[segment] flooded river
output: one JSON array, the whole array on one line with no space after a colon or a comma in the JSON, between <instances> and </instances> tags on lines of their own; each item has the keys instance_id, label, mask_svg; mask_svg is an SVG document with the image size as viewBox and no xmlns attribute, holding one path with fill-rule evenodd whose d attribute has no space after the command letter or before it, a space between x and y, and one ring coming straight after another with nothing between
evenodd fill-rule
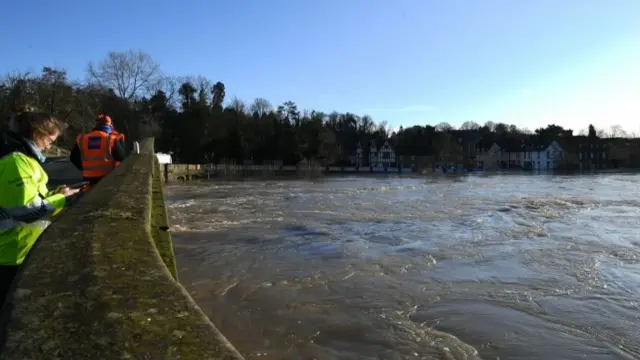
<instances>
[{"instance_id":1,"label":"flooded river","mask_svg":"<svg viewBox=\"0 0 640 360\"><path fill-rule=\"evenodd\" d=\"M181 281L210 318L247 359L559 359L640 359L640 176L618 174L573 176L524 175L440 177L348 177L311 180L254 181L167 186L167 195Z\"/></svg>"}]
</instances>

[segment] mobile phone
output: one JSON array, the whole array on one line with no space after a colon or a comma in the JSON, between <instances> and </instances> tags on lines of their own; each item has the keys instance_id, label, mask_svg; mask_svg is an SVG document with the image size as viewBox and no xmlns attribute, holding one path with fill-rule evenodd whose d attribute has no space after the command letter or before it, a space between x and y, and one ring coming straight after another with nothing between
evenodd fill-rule
<instances>
[{"instance_id":1,"label":"mobile phone","mask_svg":"<svg viewBox=\"0 0 640 360\"><path fill-rule=\"evenodd\" d=\"M87 181L83 181L81 182L76 183L69 185L66 186L70 188L71 189L76 189L81 188L87 185L89 185L89 182Z\"/></svg>"}]
</instances>

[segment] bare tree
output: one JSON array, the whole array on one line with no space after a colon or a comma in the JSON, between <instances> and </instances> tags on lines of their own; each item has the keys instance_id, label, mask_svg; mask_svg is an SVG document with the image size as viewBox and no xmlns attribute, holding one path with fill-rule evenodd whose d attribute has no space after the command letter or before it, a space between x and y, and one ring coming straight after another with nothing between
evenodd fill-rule
<instances>
[{"instance_id":1,"label":"bare tree","mask_svg":"<svg viewBox=\"0 0 640 360\"><path fill-rule=\"evenodd\" d=\"M198 102L202 105L207 107L210 103L210 89L212 85L210 81L206 78L202 76L196 76L192 82L192 83L197 85L198 91Z\"/></svg>"},{"instance_id":2,"label":"bare tree","mask_svg":"<svg viewBox=\"0 0 640 360\"><path fill-rule=\"evenodd\" d=\"M626 137L628 136L627 132L619 125L612 125L610 128L609 134L608 134L610 138Z\"/></svg>"},{"instance_id":3,"label":"bare tree","mask_svg":"<svg viewBox=\"0 0 640 360\"><path fill-rule=\"evenodd\" d=\"M96 64L89 62L87 69L87 73L91 82L94 82L104 87L113 89L119 97L130 101L147 94L157 88L162 79L159 65L154 61L150 55L141 51L136 51L130 50L126 52L109 52L104 60Z\"/></svg>"},{"instance_id":4,"label":"bare tree","mask_svg":"<svg viewBox=\"0 0 640 360\"><path fill-rule=\"evenodd\" d=\"M365 116L360 117L358 125L358 130L360 134L371 132L374 126L374 123L372 118L368 115L363 115Z\"/></svg>"},{"instance_id":5,"label":"bare tree","mask_svg":"<svg viewBox=\"0 0 640 360\"><path fill-rule=\"evenodd\" d=\"M97 114L100 108L100 96L102 93L102 89L98 86L76 84L76 88L73 99L75 104L75 116L72 116L69 120L71 127L83 133L89 130L93 125L93 120Z\"/></svg>"},{"instance_id":6,"label":"bare tree","mask_svg":"<svg viewBox=\"0 0 640 360\"><path fill-rule=\"evenodd\" d=\"M485 127L490 131L495 131L496 125L493 121L487 121L486 123L485 121L484 127Z\"/></svg>"},{"instance_id":7,"label":"bare tree","mask_svg":"<svg viewBox=\"0 0 640 360\"><path fill-rule=\"evenodd\" d=\"M443 132L453 130L453 126L446 122L441 122L435 126L436 131Z\"/></svg>"},{"instance_id":8,"label":"bare tree","mask_svg":"<svg viewBox=\"0 0 640 360\"><path fill-rule=\"evenodd\" d=\"M160 76L159 79L152 88L152 92L155 93L158 91L162 91L165 95L167 99L167 103L176 108L180 106L180 101L178 91L181 83L178 77L170 76Z\"/></svg>"},{"instance_id":9,"label":"bare tree","mask_svg":"<svg viewBox=\"0 0 640 360\"><path fill-rule=\"evenodd\" d=\"M66 77L66 71L59 69L48 67L44 67L41 76L40 75L37 94L39 107L55 115L61 120L65 121L71 114L73 106L72 102L74 90L68 83Z\"/></svg>"},{"instance_id":10,"label":"bare tree","mask_svg":"<svg viewBox=\"0 0 640 360\"><path fill-rule=\"evenodd\" d=\"M471 121L466 121L460 126L460 130L476 130L480 128L480 126L478 123Z\"/></svg>"},{"instance_id":11,"label":"bare tree","mask_svg":"<svg viewBox=\"0 0 640 360\"><path fill-rule=\"evenodd\" d=\"M495 124L493 131L499 134L504 134L508 132L509 131L509 127L507 124L503 123L499 123Z\"/></svg>"},{"instance_id":12,"label":"bare tree","mask_svg":"<svg viewBox=\"0 0 640 360\"><path fill-rule=\"evenodd\" d=\"M34 87L33 74L29 72L21 72L15 71L5 75L2 82L6 93L7 103L2 105L2 112L7 113L9 117L23 110L27 106L35 107L37 100L36 88Z\"/></svg>"},{"instance_id":13,"label":"bare tree","mask_svg":"<svg viewBox=\"0 0 640 360\"><path fill-rule=\"evenodd\" d=\"M246 105L243 100L240 99L236 97L234 97L230 102L228 107L234 110L239 113L245 113L247 108Z\"/></svg>"},{"instance_id":14,"label":"bare tree","mask_svg":"<svg viewBox=\"0 0 640 360\"><path fill-rule=\"evenodd\" d=\"M260 117L272 111L273 111L273 107L269 101L263 98L256 98L253 102L250 107L250 110L252 114L256 114Z\"/></svg>"},{"instance_id":15,"label":"bare tree","mask_svg":"<svg viewBox=\"0 0 640 360\"><path fill-rule=\"evenodd\" d=\"M385 120L384 120L380 122L377 127L377 131L381 133L379 134L383 134L387 137L389 137L390 136L392 132L392 128L389 126L387 121Z\"/></svg>"}]
</instances>

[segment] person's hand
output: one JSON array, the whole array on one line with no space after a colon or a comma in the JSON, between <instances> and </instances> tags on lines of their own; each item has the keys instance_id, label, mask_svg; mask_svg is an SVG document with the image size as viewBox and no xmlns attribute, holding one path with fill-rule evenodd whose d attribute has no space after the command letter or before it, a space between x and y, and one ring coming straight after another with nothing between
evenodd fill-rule
<instances>
[{"instance_id":1,"label":"person's hand","mask_svg":"<svg viewBox=\"0 0 640 360\"><path fill-rule=\"evenodd\" d=\"M62 186L58 189L58 193L60 193L64 195L66 197L73 195L79 192L80 192L81 189L79 188L73 189L66 186Z\"/></svg>"}]
</instances>

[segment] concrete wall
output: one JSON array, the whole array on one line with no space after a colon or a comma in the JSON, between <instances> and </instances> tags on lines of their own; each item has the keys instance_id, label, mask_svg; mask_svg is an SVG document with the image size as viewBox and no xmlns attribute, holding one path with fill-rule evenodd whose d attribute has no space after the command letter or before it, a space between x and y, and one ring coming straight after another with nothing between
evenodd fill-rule
<instances>
[{"instance_id":1,"label":"concrete wall","mask_svg":"<svg viewBox=\"0 0 640 360\"><path fill-rule=\"evenodd\" d=\"M159 169L151 140L142 144L141 154L132 155L77 203L65 212L42 236L23 265L3 310L1 322L2 336L1 359L243 359L208 319L176 279L176 268L165 208Z\"/></svg>"}]
</instances>

